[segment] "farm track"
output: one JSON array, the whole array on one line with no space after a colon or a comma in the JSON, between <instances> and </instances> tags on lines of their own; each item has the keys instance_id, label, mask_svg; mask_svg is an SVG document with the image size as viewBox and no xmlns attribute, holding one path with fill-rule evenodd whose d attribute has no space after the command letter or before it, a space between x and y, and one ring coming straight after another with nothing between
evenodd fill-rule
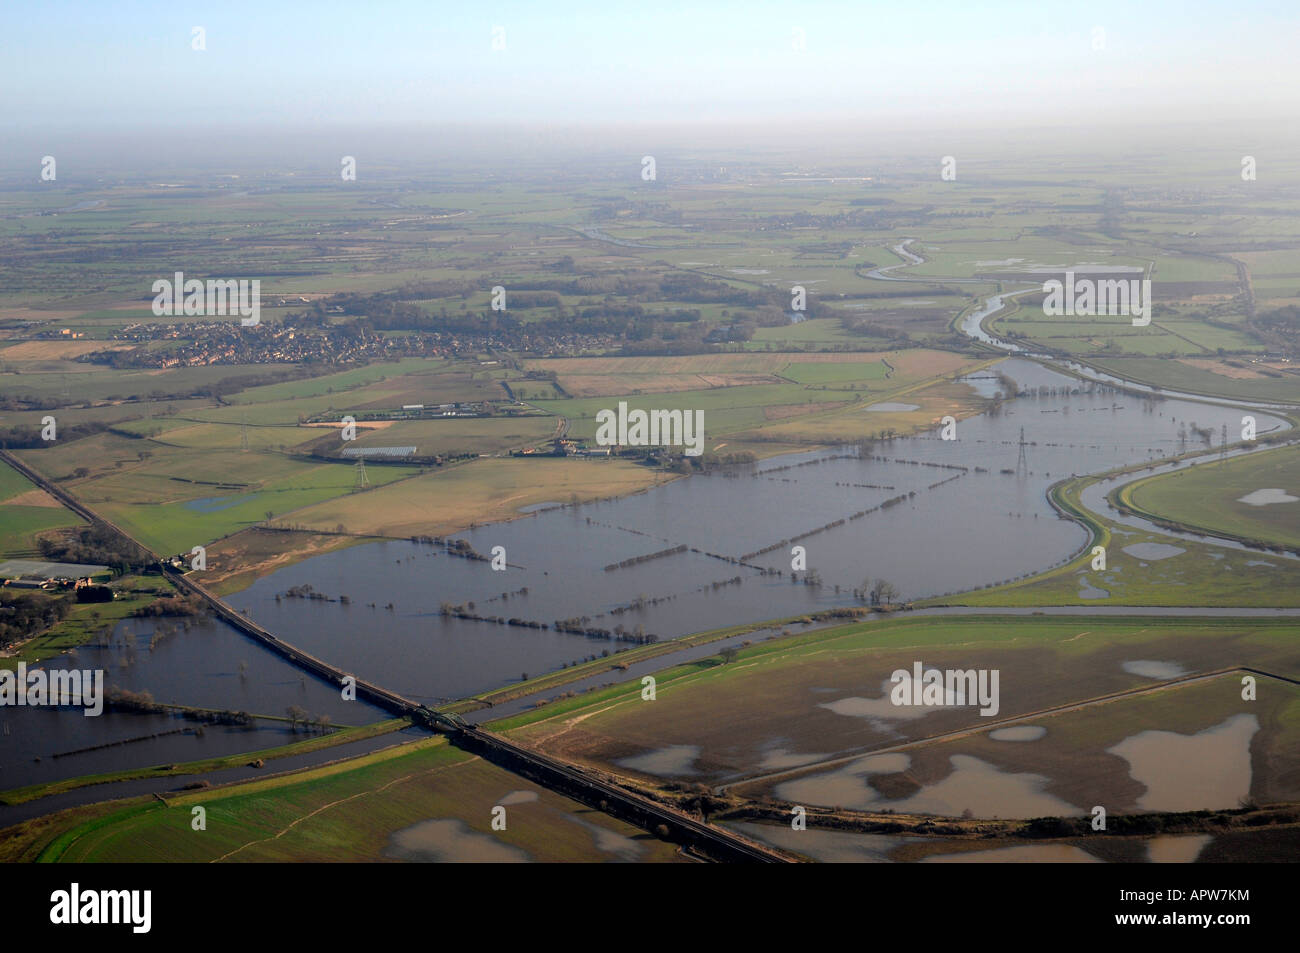
<instances>
[{"instance_id":1,"label":"farm track","mask_svg":"<svg viewBox=\"0 0 1300 953\"><path fill-rule=\"evenodd\" d=\"M766 774L742 778L717 786L714 791L721 794L734 787L825 769L848 763L867 756L901 751L921 746L979 734L995 729L1078 710L1123 699L1138 697L1172 688L1213 679L1240 672L1258 677L1264 677L1300 686L1300 678L1265 671L1246 666L1229 666L1211 671L1190 674L1152 684L1110 693L971 726L881 747L866 748L830 759Z\"/></svg>"}]
</instances>

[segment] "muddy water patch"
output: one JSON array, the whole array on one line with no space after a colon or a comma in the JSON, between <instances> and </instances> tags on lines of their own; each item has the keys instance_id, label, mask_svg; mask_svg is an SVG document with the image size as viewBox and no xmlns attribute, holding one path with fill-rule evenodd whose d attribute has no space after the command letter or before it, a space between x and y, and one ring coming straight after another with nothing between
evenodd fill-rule
<instances>
[{"instance_id":1,"label":"muddy water patch","mask_svg":"<svg viewBox=\"0 0 1300 953\"><path fill-rule=\"evenodd\" d=\"M621 766L647 774L665 777L698 774L692 767L701 750L698 745L674 745L643 754L620 759L615 762Z\"/></svg>"},{"instance_id":2,"label":"muddy water patch","mask_svg":"<svg viewBox=\"0 0 1300 953\"><path fill-rule=\"evenodd\" d=\"M890 863L889 854L908 839L896 836L817 830L794 831L787 825L780 826L745 822L729 825L750 839L806 856L823 863Z\"/></svg>"},{"instance_id":3,"label":"muddy water patch","mask_svg":"<svg viewBox=\"0 0 1300 953\"><path fill-rule=\"evenodd\" d=\"M615 857L622 862L635 862L640 859L643 853L643 848L636 840L618 832L569 814L568 819L588 831L597 850Z\"/></svg>"},{"instance_id":4,"label":"muddy water patch","mask_svg":"<svg viewBox=\"0 0 1300 953\"><path fill-rule=\"evenodd\" d=\"M1078 598L1083 599L1100 599L1109 598L1110 594L1108 590L1102 589L1094 586L1082 578L1079 582L1080 586L1078 593Z\"/></svg>"},{"instance_id":5,"label":"muddy water patch","mask_svg":"<svg viewBox=\"0 0 1300 953\"><path fill-rule=\"evenodd\" d=\"M1148 860L1153 863L1194 863L1202 850L1213 838L1210 834L1178 835L1166 835L1153 838L1148 844Z\"/></svg>"},{"instance_id":6,"label":"muddy water patch","mask_svg":"<svg viewBox=\"0 0 1300 953\"><path fill-rule=\"evenodd\" d=\"M1125 672L1147 678L1162 680L1177 678L1188 673L1179 663L1166 661L1144 660L1122 662L1122 667Z\"/></svg>"},{"instance_id":7,"label":"muddy water patch","mask_svg":"<svg viewBox=\"0 0 1300 953\"><path fill-rule=\"evenodd\" d=\"M958 816L969 810L976 817L1023 818L1082 814L1081 809L1042 790L1049 778L1034 774L1011 774L973 756L953 755L949 760L952 770L947 777L923 788L912 796L900 799L886 799L866 780L870 775L904 772L911 760L905 753L866 756L827 774L795 779L777 786L776 796L793 802L846 807L862 810L890 809L899 812Z\"/></svg>"},{"instance_id":8,"label":"muddy water patch","mask_svg":"<svg viewBox=\"0 0 1300 953\"><path fill-rule=\"evenodd\" d=\"M919 405L899 402L880 402L871 405L865 408L865 412L909 412L919 409Z\"/></svg>"},{"instance_id":9,"label":"muddy water patch","mask_svg":"<svg viewBox=\"0 0 1300 953\"><path fill-rule=\"evenodd\" d=\"M921 706L895 706L888 696L880 698L867 698L856 696L849 696L832 702L822 703L818 706L839 715L870 720L888 720L913 719L921 717L933 709L927 709Z\"/></svg>"},{"instance_id":10,"label":"muddy water patch","mask_svg":"<svg viewBox=\"0 0 1300 953\"><path fill-rule=\"evenodd\" d=\"M424 821L398 831L392 835L385 856L395 859L412 862L463 863L522 863L530 861L529 855L519 848L503 843L496 838L474 831L459 819L436 819Z\"/></svg>"},{"instance_id":11,"label":"muddy water patch","mask_svg":"<svg viewBox=\"0 0 1300 953\"><path fill-rule=\"evenodd\" d=\"M775 790L776 796L794 803L806 803L868 810L881 796L863 780L873 774L893 774L906 771L912 761L906 753L888 753L861 757L836 770L791 780L778 785Z\"/></svg>"},{"instance_id":12,"label":"muddy water patch","mask_svg":"<svg viewBox=\"0 0 1300 953\"><path fill-rule=\"evenodd\" d=\"M849 696L818 705L840 715L865 719L879 730L888 730L887 721L916 719L932 711L959 708L976 708L982 710L997 697L997 683L994 676L988 682L980 672L977 686L960 679L961 670L946 670L928 666L922 670L914 668L912 672L900 669L882 683L883 696L879 698Z\"/></svg>"},{"instance_id":13,"label":"muddy water patch","mask_svg":"<svg viewBox=\"0 0 1300 953\"><path fill-rule=\"evenodd\" d=\"M1040 740L1046 733L1046 728L1042 726L1022 725L1024 726L1013 726L997 729L989 733L989 738L993 740L1015 742L1026 742Z\"/></svg>"},{"instance_id":14,"label":"muddy water patch","mask_svg":"<svg viewBox=\"0 0 1300 953\"><path fill-rule=\"evenodd\" d=\"M1249 795L1252 777L1250 742L1259 728L1257 716L1250 714L1238 714L1213 727L1192 735L1152 729L1129 737L1107 750L1129 761L1131 777L1147 787L1146 793L1137 799L1137 806L1148 811L1180 811L1234 808Z\"/></svg>"}]
</instances>

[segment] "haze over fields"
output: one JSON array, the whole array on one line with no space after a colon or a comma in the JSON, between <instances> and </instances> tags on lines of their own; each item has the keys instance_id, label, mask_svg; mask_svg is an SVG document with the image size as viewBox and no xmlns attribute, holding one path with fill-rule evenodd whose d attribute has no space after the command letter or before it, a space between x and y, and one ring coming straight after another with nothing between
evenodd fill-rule
<instances>
[{"instance_id":1,"label":"haze over fields","mask_svg":"<svg viewBox=\"0 0 1300 953\"><path fill-rule=\"evenodd\" d=\"M0 27L0 581L0 858L7 862L1104 862L1295 862L1300 852L1300 73L1292 54L1300 18L1286 3L703 4L223 4L174 4L9 6ZM100 683L102 707L50 700L44 686L75 669Z\"/></svg>"}]
</instances>

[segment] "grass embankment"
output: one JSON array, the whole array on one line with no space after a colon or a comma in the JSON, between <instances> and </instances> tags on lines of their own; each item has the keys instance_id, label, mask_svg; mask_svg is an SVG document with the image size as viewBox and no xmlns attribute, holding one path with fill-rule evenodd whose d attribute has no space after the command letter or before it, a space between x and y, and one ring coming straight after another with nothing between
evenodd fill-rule
<instances>
[{"instance_id":1,"label":"grass embankment","mask_svg":"<svg viewBox=\"0 0 1300 953\"><path fill-rule=\"evenodd\" d=\"M1005 631L1005 620L955 617L949 620L888 618L880 621L849 623L781 637L773 636L739 650L735 662L724 665L719 657L713 656L689 661L655 673L657 695L665 685L686 677L708 675L710 679L727 678L746 668L746 664L776 655L796 658L806 653L821 654L824 644L847 638L854 643L862 639L871 642L884 637L896 626L916 626L935 629L935 639L923 638L921 644L937 640L941 642L953 622L977 623L992 630ZM487 723L485 727L495 731L505 732L588 708L600 708L611 702L619 702L641 697L642 684L639 678L567 698L560 698L528 711ZM736 632L781 626L781 622L756 624L751 627L737 627ZM1044 620L1033 620L1040 625Z\"/></svg>"},{"instance_id":2,"label":"grass embankment","mask_svg":"<svg viewBox=\"0 0 1300 953\"><path fill-rule=\"evenodd\" d=\"M675 639L638 647L575 665L522 682L438 707L439 711L460 713L507 702L522 697L547 691L602 672L619 673L629 666L684 649L709 643L742 634L794 623L803 617L791 617L790 619L740 625L707 631Z\"/></svg>"},{"instance_id":3,"label":"grass embankment","mask_svg":"<svg viewBox=\"0 0 1300 953\"><path fill-rule=\"evenodd\" d=\"M1081 523L1089 533L1089 540L1071 560L1029 578L953 596L936 597L916 602L917 607L947 605L1013 607L1084 605L1223 607L1241 606L1288 607L1300 605L1300 565L1293 560L1263 558L1268 554L1217 547L1123 525L1091 511L1081 501L1081 494L1093 484L1161 466L1162 462L1145 462L1095 475L1066 479L1049 489L1049 498L1060 513ZM1183 551L1172 556L1151 558L1125 552L1126 548L1145 543L1163 544ZM1106 570L1092 570L1093 549L1098 545L1106 548ZM1201 530L1160 520L1176 529ZM1188 454L1176 459L1191 460L1201 454Z\"/></svg>"},{"instance_id":4,"label":"grass embankment","mask_svg":"<svg viewBox=\"0 0 1300 953\"><path fill-rule=\"evenodd\" d=\"M1258 549L1285 548L1300 553L1300 501L1295 500L1257 505L1241 502L1241 498L1262 489L1277 489L1293 497L1300 495L1300 446L1294 445L1220 461L1207 461L1196 466L1131 482L1111 493L1111 501L1124 510L1156 523L1234 540Z\"/></svg>"},{"instance_id":5,"label":"grass embankment","mask_svg":"<svg viewBox=\"0 0 1300 953\"><path fill-rule=\"evenodd\" d=\"M406 719L392 719L354 728L341 728L330 733L272 748L177 764L124 770L84 776L22 787L0 792L0 804L14 805L47 796L94 785L141 779L195 775L248 764L257 760L270 761L281 758L304 754L397 731L410 724Z\"/></svg>"}]
</instances>

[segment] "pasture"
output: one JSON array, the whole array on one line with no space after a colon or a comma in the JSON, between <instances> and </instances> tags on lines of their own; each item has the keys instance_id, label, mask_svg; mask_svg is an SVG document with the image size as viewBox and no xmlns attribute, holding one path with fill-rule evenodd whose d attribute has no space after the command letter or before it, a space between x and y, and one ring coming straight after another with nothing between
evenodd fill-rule
<instances>
[{"instance_id":1,"label":"pasture","mask_svg":"<svg viewBox=\"0 0 1300 953\"><path fill-rule=\"evenodd\" d=\"M1125 488L1125 499L1140 512L1211 532L1300 549L1300 447L1289 446L1223 461L1207 461L1163 475L1139 481ZM1273 495L1252 496L1268 489L1282 491Z\"/></svg>"},{"instance_id":2,"label":"pasture","mask_svg":"<svg viewBox=\"0 0 1300 953\"><path fill-rule=\"evenodd\" d=\"M57 829L44 832L39 860L49 862L458 862L532 862L670 861L678 858L676 847L447 745L441 738L388 747L372 754L284 776L174 796L165 805L151 798L119 803L110 811L88 808L89 820L63 815ZM506 806L507 830L492 831L492 810L498 803ZM207 830L193 831L191 806L206 808Z\"/></svg>"}]
</instances>

